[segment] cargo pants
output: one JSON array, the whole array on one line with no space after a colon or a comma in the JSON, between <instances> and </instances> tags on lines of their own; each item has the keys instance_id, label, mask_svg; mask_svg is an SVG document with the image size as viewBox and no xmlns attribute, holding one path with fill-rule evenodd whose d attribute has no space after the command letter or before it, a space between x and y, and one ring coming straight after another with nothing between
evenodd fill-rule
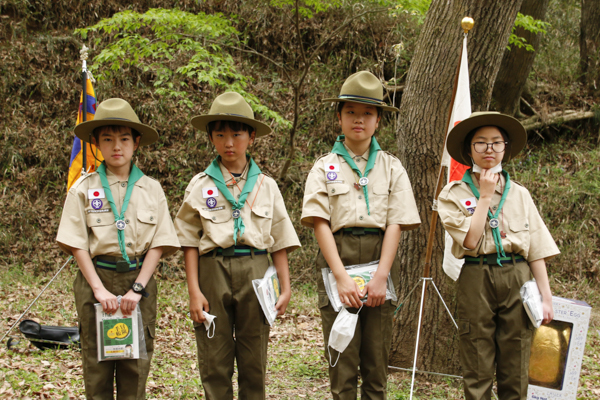
<instances>
[{"instance_id":1,"label":"cargo pants","mask_svg":"<svg viewBox=\"0 0 600 400\"><path fill-rule=\"evenodd\" d=\"M352 400L357 399L358 391L358 379L359 369L362 380L361 391L361 399L386 399L387 389L388 362L393 326L393 318L395 305L388 299L384 304L378 307L363 307L360 312L354 336L350 343L344 352L340 354L339 360L335 367L329 366L330 389L335 400ZM376 235L354 235L350 233L342 232L334 236L338 253L345 266L365 263L380 259L383 238L383 231ZM318 284L319 306L322 320L325 350L325 357L329 360L328 344L330 332L338 313L334 310L329 301L324 285L321 270L328 266L320 250L316 262L318 278ZM399 278L399 260L396 255L390 272L395 286L396 294ZM331 350L331 356L334 363L337 357L338 351ZM349 308L350 313L357 313L357 309Z\"/></svg>"}]
</instances>

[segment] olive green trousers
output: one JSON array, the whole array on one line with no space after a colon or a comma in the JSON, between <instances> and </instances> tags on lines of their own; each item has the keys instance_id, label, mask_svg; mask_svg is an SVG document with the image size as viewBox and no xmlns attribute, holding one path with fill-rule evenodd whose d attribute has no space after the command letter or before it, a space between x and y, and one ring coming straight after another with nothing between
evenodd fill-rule
<instances>
[{"instance_id":1,"label":"olive green trousers","mask_svg":"<svg viewBox=\"0 0 600 400\"><path fill-rule=\"evenodd\" d=\"M145 287L150 296L141 298L139 304L142 314L148 359L126 360L111 360L99 362L97 358L97 330L94 304L98 303L94 296L92 289L79 270L73 285L79 324L83 370L86 398L90 400L104 400L113 399L114 385L116 379L117 400L140 400L145 399L145 388L154 348L157 302L157 286L153 276ZM106 289L114 295L125 295L129 290L139 275L139 270L120 273L114 271L97 268L96 271Z\"/></svg>"},{"instance_id":2,"label":"olive green trousers","mask_svg":"<svg viewBox=\"0 0 600 400\"><path fill-rule=\"evenodd\" d=\"M207 400L233 400L233 388L232 379L234 371L234 360L237 364L239 393L238 399L243 400L265 399L265 385L268 341L270 327L264 315L252 286L252 280L262 278L269 266L269 260L266 254L250 256L226 257L210 253L199 258L199 282L201 291L208 301L210 309L209 313L216 316L214 336L209 339L204 324L194 323L200 374Z\"/></svg>"},{"instance_id":3,"label":"olive green trousers","mask_svg":"<svg viewBox=\"0 0 600 400\"><path fill-rule=\"evenodd\" d=\"M458 320L460 339L460 359L462 368L465 396L467 400L490 399L493 380L495 371L498 385L498 395L500 400L523 400L527 399L528 375L528 368L533 327L525 311L520 295L520 288L532 276L527 262L491 266L480 262L480 264L464 264L458 280Z\"/></svg>"},{"instance_id":4,"label":"olive green trousers","mask_svg":"<svg viewBox=\"0 0 600 400\"><path fill-rule=\"evenodd\" d=\"M386 399L387 393L387 381L389 353L391 342L395 305L389 300L379 307L363 307L360 312L354 336L347 348L340 356L339 360L335 367L329 366L330 389L335 400L352 400L357 399L359 369L362 381L361 388L361 399ZM380 259L383 234L378 235L366 235L356 236L349 233L334 235L338 252L345 266L365 263ZM317 264L319 304L322 320L325 350L325 356L329 361L328 342L332 326L338 314L329 303L322 276L321 270L328 266L320 250L317 257ZM397 290L399 275L399 261L397 256L392 264L391 275ZM339 352L331 349L331 358L334 363ZM350 312L355 313L359 310L350 308Z\"/></svg>"}]
</instances>

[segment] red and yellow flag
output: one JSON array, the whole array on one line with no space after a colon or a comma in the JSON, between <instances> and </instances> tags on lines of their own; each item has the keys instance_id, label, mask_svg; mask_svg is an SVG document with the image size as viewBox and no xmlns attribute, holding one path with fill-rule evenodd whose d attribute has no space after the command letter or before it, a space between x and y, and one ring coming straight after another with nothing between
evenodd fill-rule
<instances>
[{"instance_id":1,"label":"red and yellow flag","mask_svg":"<svg viewBox=\"0 0 600 400\"><path fill-rule=\"evenodd\" d=\"M103 161L103 157L101 153L94 145L88 144L75 136L70 159L67 190L69 190L74 183L81 175L83 163L83 146L86 145L86 172L90 173L95 171L97 166ZM96 109L96 102L95 93L89 78L86 81L86 94L87 98L86 107L86 121L93 120ZM83 91L80 98L77 120L76 124L83 122Z\"/></svg>"}]
</instances>

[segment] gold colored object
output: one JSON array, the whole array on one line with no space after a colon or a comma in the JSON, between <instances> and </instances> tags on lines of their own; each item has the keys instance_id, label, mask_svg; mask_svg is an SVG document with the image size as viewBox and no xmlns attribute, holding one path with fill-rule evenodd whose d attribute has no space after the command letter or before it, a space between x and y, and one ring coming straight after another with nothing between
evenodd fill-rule
<instances>
[{"instance_id":1,"label":"gold colored object","mask_svg":"<svg viewBox=\"0 0 600 400\"><path fill-rule=\"evenodd\" d=\"M470 17L464 17L461 22L461 26L463 29L465 34L467 33L473 28L474 24L474 20Z\"/></svg>"},{"instance_id":2,"label":"gold colored object","mask_svg":"<svg viewBox=\"0 0 600 400\"><path fill-rule=\"evenodd\" d=\"M533 338L529 366L529 383L539 386L558 390L562 389L569 346L573 324L567 322L555 320L548 324L540 326L536 331Z\"/></svg>"}]
</instances>

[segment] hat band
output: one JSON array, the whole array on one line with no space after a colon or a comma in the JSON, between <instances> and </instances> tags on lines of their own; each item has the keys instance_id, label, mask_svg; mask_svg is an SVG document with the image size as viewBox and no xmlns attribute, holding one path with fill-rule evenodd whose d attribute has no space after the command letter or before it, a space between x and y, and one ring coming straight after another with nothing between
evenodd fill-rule
<instances>
[{"instance_id":1,"label":"hat band","mask_svg":"<svg viewBox=\"0 0 600 400\"><path fill-rule=\"evenodd\" d=\"M381 100L369 97L356 95L339 95L338 98L341 99L361 99L365 101L370 102L374 104L380 105L384 102Z\"/></svg>"},{"instance_id":2,"label":"hat band","mask_svg":"<svg viewBox=\"0 0 600 400\"><path fill-rule=\"evenodd\" d=\"M255 119L244 115L232 113L217 113L212 115L222 115L235 116L244 118L249 119ZM208 114L210 115L212 114Z\"/></svg>"}]
</instances>

